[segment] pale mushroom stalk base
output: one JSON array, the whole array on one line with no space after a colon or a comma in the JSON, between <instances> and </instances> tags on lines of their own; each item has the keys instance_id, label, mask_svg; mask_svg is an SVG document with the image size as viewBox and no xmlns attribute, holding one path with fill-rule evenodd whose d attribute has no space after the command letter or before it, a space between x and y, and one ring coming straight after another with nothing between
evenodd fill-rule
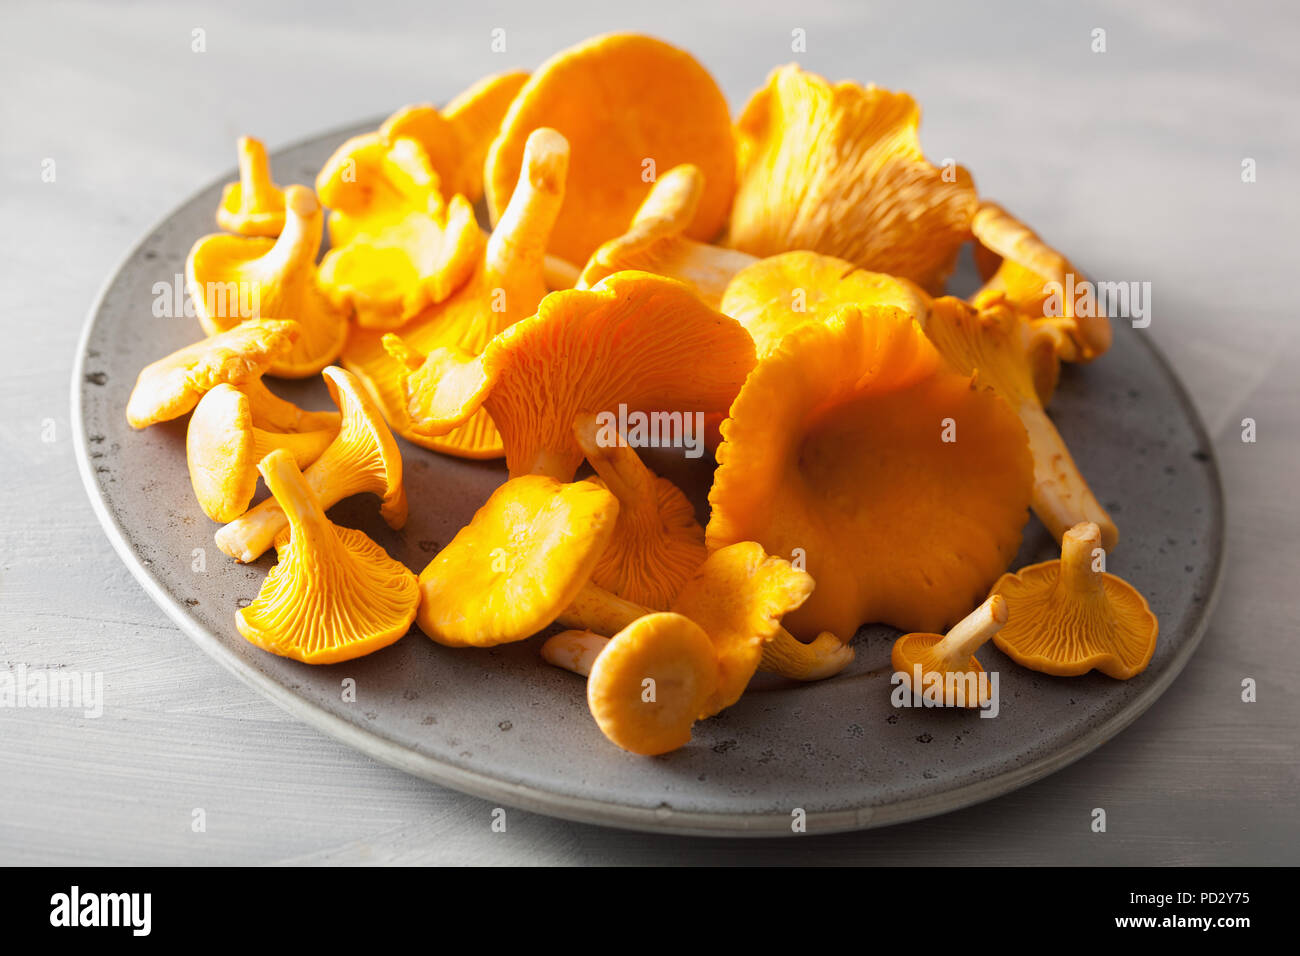
<instances>
[{"instance_id":1,"label":"pale mushroom stalk base","mask_svg":"<svg viewBox=\"0 0 1300 956\"><path fill-rule=\"evenodd\" d=\"M764 645L760 669L799 681L817 681L839 674L855 657L854 649L829 632L821 634L814 642L804 645L783 628L779 628L773 638ZM638 618L654 612L588 582L574 601L555 619L563 626L574 630L592 632L596 635L616 634Z\"/></svg>"},{"instance_id":2,"label":"pale mushroom stalk base","mask_svg":"<svg viewBox=\"0 0 1300 956\"><path fill-rule=\"evenodd\" d=\"M267 153L247 137L241 137L238 142L238 161L241 191L241 210L250 214L259 210L269 208L280 201L279 193L272 181Z\"/></svg>"},{"instance_id":3,"label":"pale mushroom stalk base","mask_svg":"<svg viewBox=\"0 0 1300 956\"><path fill-rule=\"evenodd\" d=\"M974 652L994 637L1008 619L1007 604L1000 594L994 594L965 618L948 631L947 635L933 647L933 651L943 662L951 670L965 670Z\"/></svg>"},{"instance_id":4,"label":"pale mushroom stalk base","mask_svg":"<svg viewBox=\"0 0 1300 956\"><path fill-rule=\"evenodd\" d=\"M1099 547L1104 547L1104 536L1096 524L1068 529L1061 539L1061 568L1057 588L1072 594L1104 598L1104 572L1098 568L1094 551Z\"/></svg>"},{"instance_id":5,"label":"pale mushroom stalk base","mask_svg":"<svg viewBox=\"0 0 1300 956\"><path fill-rule=\"evenodd\" d=\"M1028 433L1034 464L1033 510L1056 540L1060 540L1067 530L1081 522L1094 522L1101 530L1101 546L1110 551L1118 542L1118 528L1088 486L1058 431L1042 408L1031 402L1022 402L1017 410Z\"/></svg>"}]
</instances>

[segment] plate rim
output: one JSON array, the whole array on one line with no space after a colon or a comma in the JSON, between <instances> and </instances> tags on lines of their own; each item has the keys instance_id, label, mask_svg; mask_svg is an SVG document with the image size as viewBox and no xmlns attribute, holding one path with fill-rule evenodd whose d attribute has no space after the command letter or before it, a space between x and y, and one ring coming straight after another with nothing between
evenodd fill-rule
<instances>
[{"instance_id":1,"label":"plate rim","mask_svg":"<svg viewBox=\"0 0 1300 956\"><path fill-rule=\"evenodd\" d=\"M126 533L109 508L91 467L83 401L88 346L104 302L116 279L162 226L195 197L237 174L233 169L196 190L156 220L113 266L93 299L79 335L72 369L70 410L74 448L82 483L97 519L117 555L151 599L208 656L287 713L365 755L421 779L486 800L569 821L643 832L716 837L770 837L795 835L789 814L683 811L668 807L644 808L607 801L557 794L544 788L503 780L490 774L468 770L413 751L373 731L362 728L295 694L291 689L242 661L219 635L192 619L151 573L128 542ZM952 812L1010 793L1054 773L1101 747L1146 712L1179 676L1207 631L1222 589L1227 543L1228 507L1215 448L1197 406L1169 361L1148 335L1137 337L1173 385L1203 450L1216 511L1212 534L1217 542L1211 587L1188 636L1157 679L1123 708L1064 747L996 775L934 794L880 805L807 813L807 834L843 833L909 822ZM274 150L273 155L366 126L364 122L350 124L294 140Z\"/></svg>"}]
</instances>

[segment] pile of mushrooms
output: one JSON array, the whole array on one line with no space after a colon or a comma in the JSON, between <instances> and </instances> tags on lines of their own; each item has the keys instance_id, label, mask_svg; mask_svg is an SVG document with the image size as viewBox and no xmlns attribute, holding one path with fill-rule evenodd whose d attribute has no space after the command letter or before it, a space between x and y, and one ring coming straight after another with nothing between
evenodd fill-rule
<instances>
[{"instance_id":1,"label":"pile of mushrooms","mask_svg":"<svg viewBox=\"0 0 1300 956\"><path fill-rule=\"evenodd\" d=\"M1108 319L1073 302L1052 310L1044 288L1076 273L1069 261L1000 206L980 196L967 169L930 164L919 146L919 107L908 94L823 79L792 64L776 69L734 120L713 78L690 54L649 36L601 35L555 55L534 72L490 75L444 107L405 106L374 131L343 142L310 186L275 184L262 143L238 140L239 180L224 190L215 217L223 232L197 240L186 268L203 339L144 368L125 411L135 429L190 415L185 453L198 507L216 523L219 549L239 563L277 553L258 594L236 614L236 630L257 647L313 665L375 653L417 628L451 654L536 638L543 661L583 676L593 721L610 741L633 754L658 755L689 744L694 724L738 703L760 669L796 682L831 679L855 659L851 640L864 623L898 627L892 662L908 686L975 684L984 672L974 652L990 641L1016 665L1059 677L1096 670L1121 681L1141 673L1154 654L1157 621L1138 591L1103 569L1119 534L1047 413L1061 362L1090 363L1110 347ZM333 525L327 511L351 495L372 494L391 529L406 523L402 441L434 454L502 461L504 482L417 576L362 532ZM635 437L607 424L617 411L707 416L716 463L706 516L641 458ZM304 410L275 395L263 378L323 376L337 411ZM1062 545L1061 558L1009 572L1031 510ZM967 301L943 294L961 246L971 244L985 284ZM983 707L983 692L941 704ZM270 494L255 504L259 475Z\"/></svg>"}]
</instances>

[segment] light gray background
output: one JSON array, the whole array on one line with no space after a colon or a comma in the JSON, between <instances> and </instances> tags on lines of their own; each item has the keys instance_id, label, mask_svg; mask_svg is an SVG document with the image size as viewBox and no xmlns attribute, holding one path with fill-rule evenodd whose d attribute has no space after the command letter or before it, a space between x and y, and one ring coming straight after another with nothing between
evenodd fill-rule
<instances>
[{"instance_id":1,"label":"light gray background","mask_svg":"<svg viewBox=\"0 0 1300 956\"><path fill-rule=\"evenodd\" d=\"M816 3L529 3L327 4L15 3L0 6L0 528L0 664L105 672L107 711L96 721L62 710L0 710L0 863L864 863L1300 863L1297 791L1300 575L1296 385L1300 348L1295 311L1300 134L1297 12L1292 5ZM1228 567L1215 619L1197 655L1167 695L1120 737L1050 779L980 807L889 830L773 842L697 840L605 830L512 811L506 834L490 832L490 805L391 771L294 721L206 658L155 608L115 556L93 516L75 469L66 395L77 336L96 291L124 253L170 208L233 166L235 137L250 132L274 147L418 100L444 100L484 73L537 63L566 44L612 28L650 31L691 49L714 73L736 108L774 65L791 60L790 31L807 30L806 68L911 91L924 107L923 145L933 160L953 156L972 170L982 193L1005 202L1095 276L1154 284L1153 336L1186 381L1214 439L1229 499ZM491 28L507 30L508 53L489 53ZM1107 809L1109 832L1090 832L1092 808ZM1258 182L1241 183L1242 158L1258 161ZM1259 702L1241 703L1240 683L1256 678ZM1243 417L1258 421L1258 442L1240 441ZM1090 52L1093 28L1107 30L1107 53ZM206 29L207 53L190 52L193 28ZM206 810L207 833L190 832L192 809ZM43 159L56 160L57 181L41 182Z\"/></svg>"}]
</instances>

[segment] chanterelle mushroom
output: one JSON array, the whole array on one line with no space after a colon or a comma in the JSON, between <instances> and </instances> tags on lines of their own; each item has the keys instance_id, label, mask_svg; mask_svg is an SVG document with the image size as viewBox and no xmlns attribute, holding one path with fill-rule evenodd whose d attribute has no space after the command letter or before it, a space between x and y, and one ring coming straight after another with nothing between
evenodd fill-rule
<instances>
[{"instance_id":1,"label":"chanterelle mushroom","mask_svg":"<svg viewBox=\"0 0 1300 956\"><path fill-rule=\"evenodd\" d=\"M148 365L140 373L127 405L126 413L129 424L138 429L177 418L192 410L203 395L217 384L225 383L239 386L255 382L279 359L288 353L300 335L300 327L294 322L271 320L254 320L242 324L224 333L196 342ZM283 402L261 387L258 394L270 395L274 402Z\"/></svg>"},{"instance_id":2,"label":"chanterelle mushroom","mask_svg":"<svg viewBox=\"0 0 1300 956\"><path fill-rule=\"evenodd\" d=\"M569 290L546 295L534 316L515 323L493 339L478 357L450 347L437 349L422 358L392 334L384 340L412 371L407 385L408 409L414 431L431 435L446 434L485 407L500 432L511 477L535 472L570 481L584 456L571 430L575 417L581 412L659 412L711 412L727 408L753 363L753 342L737 322L707 307L683 283L642 273L622 272L609 277L590 290Z\"/></svg>"},{"instance_id":3,"label":"chanterelle mushroom","mask_svg":"<svg viewBox=\"0 0 1300 956\"><path fill-rule=\"evenodd\" d=\"M754 542L743 542L716 551L699 567L672 602L670 609L698 620L707 630L728 662L723 690L740 692L756 667L801 681L821 680L838 673L855 658L853 649L828 632L806 645L797 640L779 624L782 616L803 604L812 588L812 578L781 559L770 557ZM557 618L565 627L598 634L614 634L652 610L588 583Z\"/></svg>"},{"instance_id":4,"label":"chanterelle mushroom","mask_svg":"<svg viewBox=\"0 0 1300 956\"><path fill-rule=\"evenodd\" d=\"M1089 285L1083 285L1083 277L1066 258L1046 244L1028 227L993 202L982 202L973 218L971 228L978 245L976 259L987 282L973 298L974 305L983 306L1003 297L1033 325L1051 335L1056 351L1063 360L1074 362L1089 362L1109 349L1113 337L1108 317L1102 313ZM1077 286L1081 294L1070 297L1068 289ZM1056 283L1055 300L1048 283Z\"/></svg>"},{"instance_id":5,"label":"chanterelle mushroom","mask_svg":"<svg viewBox=\"0 0 1300 956\"><path fill-rule=\"evenodd\" d=\"M283 448L292 455L299 468L305 467L317 458L334 439L334 429L284 433L258 427L249 398L230 384L218 384L200 400L188 424L186 443L188 467L196 496L205 514L215 521L227 522L236 518L246 510L256 490L258 463L274 449Z\"/></svg>"},{"instance_id":6,"label":"chanterelle mushroom","mask_svg":"<svg viewBox=\"0 0 1300 956\"><path fill-rule=\"evenodd\" d=\"M442 111L426 104L405 107L388 118L376 133L350 141L354 150L360 141L390 145L399 137L409 137L419 143L439 177L448 196L460 194L473 204L482 196L484 159L511 103L528 78L526 72L512 71L486 77L456 97ZM317 184L324 201L333 208L326 191L345 181L339 176L352 154L341 149L325 165Z\"/></svg>"},{"instance_id":7,"label":"chanterelle mushroom","mask_svg":"<svg viewBox=\"0 0 1300 956\"><path fill-rule=\"evenodd\" d=\"M708 635L689 618L673 613L655 613L638 618L614 636L596 658L587 683L588 706L598 726L609 740L628 752L652 756L676 750L690 741L693 722L705 716L709 701L717 691L718 667L716 653Z\"/></svg>"},{"instance_id":8,"label":"chanterelle mushroom","mask_svg":"<svg viewBox=\"0 0 1300 956\"><path fill-rule=\"evenodd\" d=\"M944 706L981 707L989 701L980 679L984 669L973 653L994 636L1006 624L1008 617L1006 600L999 594L994 594L944 635L914 632L902 635L894 643L891 654L891 666L917 698L932 692Z\"/></svg>"},{"instance_id":9,"label":"chanterelle mushroom","mask_svg":"<svg viewBox=\"0 0 1300 956\"><path fill-rule=\"evenodd\" d=\"M486 159L485 184L489 208L494 222L502 215L519 176L526 138L538 127L556 128L572 145L569 193L551 238L550 251L575 264L585 262L599 244L623 232L659 172L687 162L700 167L706 184L689 234L695 239L711 239L724 223L734 184L734 151L728 103L708 72L689 54L657 39L630 33L595 37L552 57L533 74L514 100Z\"/></svg>"},{"instance_id":10,"label":"chanterelle mushroom","mask_svg":"<svg viewBox=\"0 0 1300 956\"><path fill-rule=\"evenodd\" d=\"M1125 681L1146 669L1154 652L1159 625L1145 598L1127 582L1105 571L1100 529L1094 523L1083 522L1063 534L1061 559L1034 564L1003 576L993 588L1007 599L1010 621L994 638L997 647L1022 666L1056 676L1074 676L1096 669L1111 677Z\"/></svg>"},{"instance_id":11,"label":"chanterelle mushroom","mask_svg":"<svg viewBox=\"0 0 1300 956\"><path fill-rule=\"evenodd\" d=\"M468 279L484 245L471 203L457 194L445 202L437 178L423 150L413 139L399 138L384 152L380 165L394 195L390 215L360 218L347 242L329 250L320 267L320 284L338 309L354 311L357 323L364 328L390 329L399 327L432 303L442 302Z\"/></svg>"},{"instance_id":12,"label":"chanterelle mushroom","mask_svg":"<svg viewBox=\"0 0 1300 956\"><path fill-rule=\"evenodd\" d=\"M613 540L598 562L592 577L593 582L617 595L656 610L667 610L683 585L707 557L703 529L696 520L692 504L673 483L652 473L616 429L602 429L595 415L580 415L573 426L576 438L586 458L598 475L598 482L613 492L620 504Z\"/></svg>"},{"instance_id":13,"label":"chanterelle mushroom","mask_svg":"<svg viewBox=\"0 0 1300 956\"><path fill-rule=\"evenodd\" d=\"M591 481L564 483L546 476L526 475L512 479L498 488L472 519L418 576L421 593L418 625L431 639L449 646L489 646L523 640L546 627L581 591L613 536L619 505L612 492Z\"/></svg>"},{"instance_id":14,"label":"chanterelle mushroom","mask_svg":"<svg viewBox=\"0 0 1300 956\"><path fill-rule=\"evenodd\" d=\"M301 334L287 355L277 360L269 371L274 375L298 378L317 374L338 355L347 331L347 315L334 307L319 287L315 259L321 240L323 213L314 194L305 187L294 185L286 189L286 223L277 240L216 234L198 240L190 252L186 265L187 284L199 319L209 336L224 332L251 317L265 316L296 321L301 327Z\"/></svg>"},{"instance_id":15,"label":"chanterelle mushroom","mask_svg":"<svg viewBox=\"0 0 1300 956\"><path fill-rule=\"evenodd\" d=\"M342 415L342 423L338 434L321 455L306 470L304 477L323 507L328 508L344 498L361 493L374 493L382 498L380 514L395 529L403 526L407 516L407 502L402 477L402 461L399 449L381 414L354 376L339 367L329 367L324 372L327 386ZM287 515L274 499L267 499L219 530L215 537L218 548L239 562L253 561L268 549L288 523Z\"/></svg>"},{"instance_id":16,"label":"chanterelle mushroom","mask_svg":"<svg viewBox=\"0 0 1300 956\"><path fill-rule=\"evenodd\" d=\"M336 526L326 518L322 505L286 450L275 450L258 465L270 491L288 517L288 536L278 548L278 562L269 572L255 601L236 612L236 626L248 641L269 652L311 664L329 664L354 659L394 643L408 631L418 605L418 588L413 574L360 531Z\"/></svg>"},{"instance_id":17,"label":"chanterelle mushroom","mask_svg":"<svg viewBox=\"0 0 1300 956\"><path fill-rule=\"evenodd\" d=\"M401 329L400 335L409 348L424 354L447 346L476 356L495 336L518 320L533 315L546 292L545 246L564 196L568 144L553 130L538 129L530 136L520 183L506 211L476 260L471 278L447 300L428 309ZM481 410L446 435L422 435L412 430L403 385L406 367L385 350L380 333L354 329L343 351L343 364L357 375L380 405L388 421L402 436L432 449L469 458L491 458L503 455L502 440L488 412Z\"/></svg>"},{"instance_id":18,"label":"chanterelle mushroom","mask_svg":"<svg viewBox=\"0 0 1300 956\"><path fill-rule=\"evenodd\" d=\"M785 626L805 639L826 631L849 638L863 622L883 622L905 630L938 631L963 616L1017 553L1032 485L1032 464L1023 427L1003 398L950 369L913 318L895 309L846 307L823 322L794 329L751 373L723 424L706 538L711 549L742 541L757 541L773 555L802 554L818 588Z\"/></svg>"},{"instance_id":19,"label":"chanterelle mushroom","mask_svg":"<svg viewBox=\"0 0 1300 956\"><path fill-rule=\"evenodd\" d=\"M237 144L240 179L224 188L216 216L217 223L221 228L246 236L275 237L279 235L285 223L285 195L271 179L268 159L264 145L259 140L249 137L241 137Z\"/></svg>"},{"instance_id":20,"label":"chanterelle mushroom","mask_svg":"<svg viewBox=\"0 0 1300 956\"><path fill-rule=\"evenodd\" d=\"M911 281L858 268L846 260L813 252L795 251L757 260L735 274L726 287L719 309L739 321L754 339L759 359L772 351L789 331L804 324L822 321L844 305L862 307L881 306L897 308L916 318L924 328L931 298Z\"/></svg>"},{"instance_id":21,"label":"chanterelle mushroom","mask_svg":"<svg viewBox=\"0 0 1300 956\"><path fill-rule=\"evenodd\" d=\"M791 63L774 70L766 86L753 95L736 123L738 158L737 189L731 212L728 244L759 257L794 250L809 250L843 258L869 270L909 278L933 295L940 291L968 234L978 200L969 174L961 166L933 167L925 158L918 142L919 109L911 96L848 82L834 84Z\"/></svg>"},{"instance_id":22,"label":"chanterelle mushroom","mask_svg":"<svg viewBox=\"0 0 1300 956\"><path fill-rule=\"evenodd\" d=\"M1052 362L1050 339L1041 328L1016 316L1007 305L997 301L980 312L959 299L944 297L934 301L925 332L954 370L964 374L976 374L981 382L994 388L1016 411L1026 429L1034 466L1033 510L1056 540L1079 521L1094 521L1101 529L1103 547L1113 548L1118 540L1118 528L1093 494L1060 435L1043 407L1035 376L1045 361Z\"/></svg>"},{"instance_id":23,"label":"chanterelle mushroom","mask_svg":"<svg viewBox=\"0 0 1300 956\"><path fill-rule=\"evenodd\" d=\"M692 287L704 302L713 308L718 308L728 283L737 272L756 261L755 257L736 250L708 244L689 238L687 233L695 217L704 188L704 178L698 167L687 164L675 167L658 177L624 234L601 244L587 262L575 287L588 289L615 272L630 270L642 271L677 279Z\"/></svg>"}]
</instances>

